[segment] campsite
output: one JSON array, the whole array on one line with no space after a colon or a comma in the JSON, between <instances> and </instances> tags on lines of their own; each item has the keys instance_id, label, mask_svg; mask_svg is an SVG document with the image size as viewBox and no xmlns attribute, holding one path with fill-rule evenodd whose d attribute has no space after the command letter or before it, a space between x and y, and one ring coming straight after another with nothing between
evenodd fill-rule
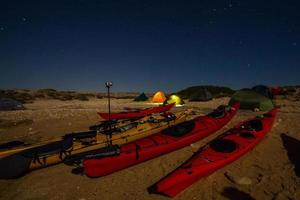
<instances>
[{"instance_id":1,"label":"campsite","mask_svg":"<svg viewBox=\"0 0 300 200\"><path fill-rule=\"evenodd\" d=\"M41 1L27 0L23 1L1 1L0 8L0 200L230 200L300 200L300 67L300 1L225 0L221 1L176 0L152 1L130 0L47 0Z\"/></svg>"},{"instance_id":2,"label":"campsite","mask_svg":"<svg viewBox=\"0 0 300 200\"><path fill-rule=\"evenodd\" d=\"M265 199L297 199L300 193L299 188L300 183L298 176L299 161L293 156L297 148L297 142L299 138L297 132L300 128L297 122L300 111L299 101L295 101L300 93L296 92L277 96L273 101L280 107L271 132L266 137L255 149L233 163L198 181L175 198L182 199ZM185 161L202 146L235 125L242 120L248 119L265 112L264 107L260 107L259 101L264 105L264 99L260 96L252 99L250 105L248 96L242 95L246 101L245 105L230 122L217 132L185 147L158 157L102 177L92 179L85 176L72 173L73 167L61 164L33 171L16 179L0 180L0 199L95 199L98 195L105 199L119 199L125 197L129 199L165 199L166 197L148 193L147 189L152 185L172 171ZM1 123L1 144L6 141L21 140L27 143L34 143L52 139L70 132L86 131L89 125L97 123L100 119L96 112L107 112L107 100L104 93L102 98L90 97L87 101L75 100L61 101L63 100L39 98L30 103L24 103L24 110L0 111ZM187 98L176 101L175 94L164 94L161 90L158 94L132 94L130 99L126 93L124 100L120 97L111 99L111 111L116 112L124 111L124 107L140 110L169 102L180 105L171 109L171 112L176 113L189 108L193 109L193 113L188 118L205 115L220 105L225 105L236 100L236 95L240 96L238 91L230 97L222 97L214 98L204 101L191 101ZM141 97L143 101L136 101L136 97ZM242 108L244 99L239 99ZM152 102L156 95L160 98Z\"/></svg>"}]
</instances>

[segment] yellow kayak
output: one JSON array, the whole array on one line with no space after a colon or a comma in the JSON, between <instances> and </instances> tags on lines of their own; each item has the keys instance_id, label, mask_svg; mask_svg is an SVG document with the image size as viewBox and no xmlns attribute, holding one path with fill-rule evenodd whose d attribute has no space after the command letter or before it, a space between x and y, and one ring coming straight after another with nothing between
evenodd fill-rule
<instances>
[{"instance_id":1,"label":"yellow kayak","mask_svg":"<svg viewBox=\"0 0 300 200\"><path fill-rule=\"evenodd\" d=\"M11 150L7 153L2 152L2 158L0 158L0 178L15 178L20 176L29 171L55 164L60 163L68 156L72 156L83 153L99 149L104 147L108 147L109 145L108 141L115 145L119 145L133 141L150 135L161 131L169 127L186 121L188 116L191 112L191 110L183 111L171 115L151 117L148 116L128 124L115 128L113 133L111 135L99 134L95 131L92 131L80 133L75 133L67 135L62 139L50 142L46 144L38 145Z\"/></svg>"},{"instance_id":2,"label":"yellow kayak","mask_svg":"<svg viewBox=\"0 0 300 200\"><path fill-rule=\"evenodd\" d=\"M67 136L73 136L75 139L80 136L81 138L83 137L88 138L91 136L96 137L96 133L93 131L90 131L86 132L73 133L63 136L54 138L44 141L32 144L27 144L20 141L16 141L8 142L4 144L0 145L0 158L6 157L6 156L17 153L21 151L35 147L41 146L55 142L63 140ZM103 129L108 129L108 121L104 121L99 125L95 125L90 127L90 130L96 130L99 132L103 131ZM128 120L119 120L119 121L111 123L113 127L113 128L122 127L134 121ZM146 120L146 116L145 119L140 119L142 120ZM102 137L104 137L103 134Z\"/></svg>"}]
</instances>

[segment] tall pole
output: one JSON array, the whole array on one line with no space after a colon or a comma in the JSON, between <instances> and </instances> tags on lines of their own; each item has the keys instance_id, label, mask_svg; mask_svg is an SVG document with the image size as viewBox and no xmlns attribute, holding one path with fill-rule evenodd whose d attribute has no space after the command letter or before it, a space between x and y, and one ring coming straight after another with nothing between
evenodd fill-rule
<instances>
[{"instance_id":1,"label":"tall pole","mask_svg":"<svg viewBox=\"0 0 300 200\"><path fill-rule=\"evenodd\" d=\"M105 84L107 88L108 98L108 102L109 118L109 145L112 145L112 139L111 124L111 115L110 100L110 88L113 84L113 83L109 81L108 80Z\"/></svg>"},{"instance_id":2,"label":"tall pole","mask_svg":"<svg viewBox=\"0 0 300 200\"><path fill-rule=\"evenodd\" d=\"M108 91L108 103L109 117L109 123L111 120L111 114L110 101L110 87L107 87Z\"/></svg>"}]
</instances>

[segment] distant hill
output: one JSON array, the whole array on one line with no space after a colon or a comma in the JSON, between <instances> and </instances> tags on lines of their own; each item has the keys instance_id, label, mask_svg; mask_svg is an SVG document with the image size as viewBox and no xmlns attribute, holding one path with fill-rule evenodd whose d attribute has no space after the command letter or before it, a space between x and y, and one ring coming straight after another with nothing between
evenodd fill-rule
<instances>
[{"instance_id":1,"label":"distant hill","mask_svg":"<svg viewBox=\"0 0 300 200\"><path fill-rule=\"evenodd\" d=\"M59 91L54 89L46 88L48 89L30 90L19 89L13 90L0 90L0 98L10 98L18 101L24 103L30 103L37 99L55 99L65 101L71 100L75 100L88 101L89 99L96 98L100 99L103 98L107 97L107 93L103 92L99 93L92 93L94 92L85 93L73 91ZM137 95L138 97L139 93L131 92L112 92L111 95L112 98L125 99L134 99Z\"/></svg>"},{"instance_id":2,"label":"distant hill","mask_svg":"<svg viewBox=\"0 0 300 200\"><path fill-rule=\"evenodd\" d=\"M201 91L206 90L211 94L213 98L218 98L228 96L232 96L232 95L235 91L228 87L214 86L208 85L204 85L202 86L195 86L189 87L185 89L178 92L176 93L179 95L183 98L185 99L189 99L194 98L194 94L201 93Z\"/></svg>"}]
</instances>

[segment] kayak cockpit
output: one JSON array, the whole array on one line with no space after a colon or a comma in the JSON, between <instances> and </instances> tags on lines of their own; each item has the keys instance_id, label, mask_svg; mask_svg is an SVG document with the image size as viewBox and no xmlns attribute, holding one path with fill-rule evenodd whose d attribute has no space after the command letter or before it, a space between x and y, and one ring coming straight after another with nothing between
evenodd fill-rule
<instances>
[{"instance_id":1,"label":"kayak cockpit","mask_svg":"<svg viewBox=\"0 0 300 200\"><path fill-rule=\"evenodd\" d=\"M180 137L185 135L189 133L194 129L195 125L195 121L193 120L189 121L187 121L177 125L171 127L161 132L165 135L166 135L174 137Z\"/></svg>"},{"instance_id":2,"label":"kayak cockpit","mask_svg":"<svg viewBox=\"0 0 300 200\"><path fill-rule=\"evenodd\" d=\"M217 139L213 141L209 144L209 145L211 149L217 152L226 153L230 153L236 150L238 146L237 143L231 140L227 139Z\"/></svg>"},{"instance_id":3,"label":"kayak cockpit","mask_svg":"<svg viewBox=\"0 0 300 200\"><path fill-rule=\"evenodd\" d=\"M220 106L215 110L213 111L209 114L207 115L210 117L218 119L220 118L224 118L227 112L229 112L231 108L230 106Z\"/></svg>"},{"instance_id":4,"label":"kayak cockpit","mask_svg":"<svg viewBox=\"0 0 300 200\"><path fill-rule=\"evenodd\" d=\"M254 119L252 120L251 120L242 124L240 128L245 130L254 131L259 131L263 130L263 124L261 120L259 119Z\"/></svg>"}]
</instances>

